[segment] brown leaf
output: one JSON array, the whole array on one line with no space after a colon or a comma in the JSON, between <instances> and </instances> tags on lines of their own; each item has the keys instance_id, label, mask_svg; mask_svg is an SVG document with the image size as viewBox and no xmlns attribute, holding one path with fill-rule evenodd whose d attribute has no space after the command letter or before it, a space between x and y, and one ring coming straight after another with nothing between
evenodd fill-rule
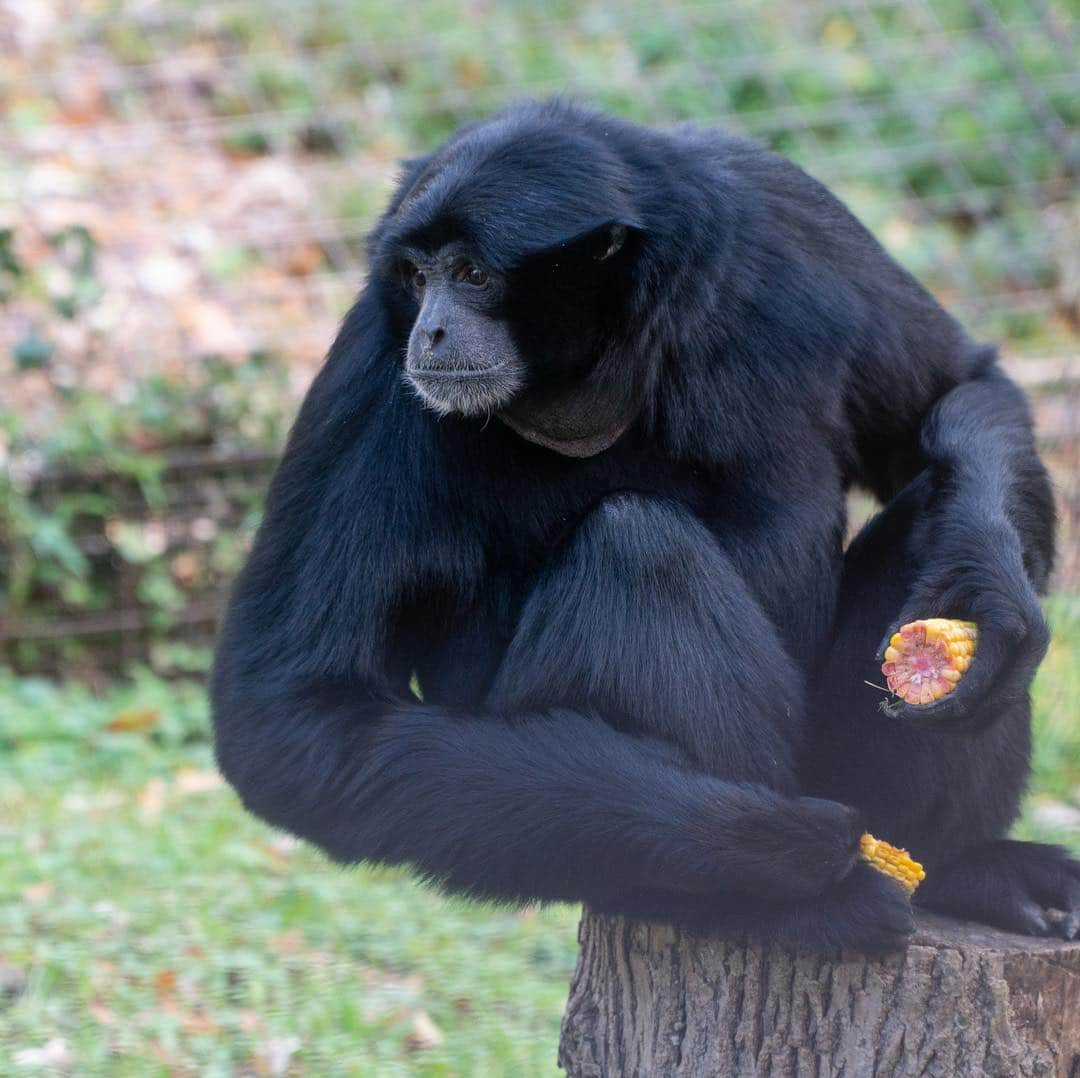
<instances>
[{"instance_id":1,"label":"brown leaf","mask_svg":"<svg viewBox=\"0 0 1080 1078\"><path fill-rule=\"evenodd\" d=\"M29 904L39 904L48 900L52 895L54 891L54 884L50 881L42 881L26 886L23 890L23 899Z\"/></svg>"},{"instance_id":2,"label":"brown leaf","mask_svg":"<svg viewBox=\"0 0 1080 1078\"><path fill-rule=\"evenodd\" d=\"M171 969L157 971L153 978L153 985L156 993L160 999L165 999L172 996L175 992L177 980L175 971Z\"/></svg>"},{"instance_id":3,"label":"brown leaf","mask_svg":"<svg viewBox=\"0 0 1080 1078\"><path fill-rule=\"evenodd\" d=\"M147 707L148 708L134 708L122 710L115 714L105 728L111 732L145 732L154 728L160 720L161 716L159 709Z\"/></svg>"},{"instance_id":4,"label":"brown leaf","mask_svg":"<svg viewBox=\"0 0 1080 1078\"><path fill-rule=\"evenodd\" d=\"M424 1010L414 1012L411 1031L406 1039L406 1044L409 1050L418 1051L430 1049L441 1045L445 1039L444 1034Z\"/></svg>"},{"instance_id":5,"label":"brown leaf","mask_svg":"<svg viewBox=\"0 0 1080 1078\"><path fill-rule=\"evenodd\" d=\"M291 276L308 276L316 272L324 265L325 255L322 246L316 243L309 242L295 246L288 252L285 263L285 272Z\"/></svg>"}]
</instances>

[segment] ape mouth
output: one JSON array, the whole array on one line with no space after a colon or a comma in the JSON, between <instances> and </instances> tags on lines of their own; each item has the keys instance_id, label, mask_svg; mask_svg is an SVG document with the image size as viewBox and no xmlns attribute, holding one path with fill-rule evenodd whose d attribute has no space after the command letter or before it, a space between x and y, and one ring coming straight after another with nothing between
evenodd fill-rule
<instances>
[{"instance_id":1,"label":"ape mouth","mask_svg":"<svg viewBox=\"0 0 1080 1078\"><path fill-rule=\"evenodd\" d=\"M414 368L405 372L407 381L426 407L440 415L457 414L464 416L488 415L506 406L521 387L521 378L509 365L503 364L495 367L454 369L438 368Z\"/></svg>"},{"instance_id":2,"label":"ape mouth","mask_svg":"<svg viewBox=\"0 0 1080 1078\"><path fill-rule=\"evenodd\" d=\"M443 368L414 368L409 372L412 377L443 379L476 378L498 375L507 369L504 364L496 367L478 368L465 368L460 370Z\"/></svg>"}]
</instances>

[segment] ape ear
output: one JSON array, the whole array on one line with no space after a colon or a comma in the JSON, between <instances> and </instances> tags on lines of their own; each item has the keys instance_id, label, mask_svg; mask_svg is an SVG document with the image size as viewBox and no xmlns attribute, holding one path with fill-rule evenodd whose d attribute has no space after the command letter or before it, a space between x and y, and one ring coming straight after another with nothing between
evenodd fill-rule
<instances>
[{"instance_id":1,"label":"ape ear","mask_svg":"<svg viewBox=\"0 0 1080 1078\"><path fill-rule=\"evenodd\" d=\"M580 234L566 245L577 249L596 262L607 262L615 256L627 246L634 235L641 233L642 229L637 224L617 218L592 227Z\"/></svg>"},{"instance_id":2,"label":"ape ear","mask_svg":"<svg viewBox=\"0 0 1080 1078\"><path fill-rule=\"evenodd\" d=\"M600 231L601 242L599 248L601 252L597 257L598 261L603 262L615 255L625 244L629 230L628 226L621 222L615 222L603 227Z\"/></svg>"},{"instance_id":3,"label":"ape ear","mask_svg":"<svg viewBox=\"0 0 1080 1078\"><path fill-rule=\"evenodd\" d=\"M542 242L522 253L520 265L536 261L542 263L553 259L559 262L571 261L579 265L608 262L631 245L635 236L643 234L644 230L634 221L619 218L592 222L573 230L569 230L560 237L546 236Z\"/></svg>"}]
</instances>

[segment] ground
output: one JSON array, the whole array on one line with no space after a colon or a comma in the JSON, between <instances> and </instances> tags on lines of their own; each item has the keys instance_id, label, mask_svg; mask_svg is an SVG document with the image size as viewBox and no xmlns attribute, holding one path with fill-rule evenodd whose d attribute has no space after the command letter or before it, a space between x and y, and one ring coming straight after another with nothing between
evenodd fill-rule
<instances>
[{"instance_id":1,"label":"ground","mask_svg":"<svg viewBox=\"0 0 1080 1078\"><path fill-rule=\"evenodd\" d=\"M398 872L342 868L247 816L213 769L204 696L199 686L170 684L148 677L104 693L0 677L0 948L0 1074L51 1062L83 1074L135 1075L172 1074L553 1074L559 1023L575 953L576 908L511 912L447 901ZM1056 638L1038 681L1036 771L1019 834L1080 844L1080 601L1058 597L1047 603Z\"/></svg>"}]
</instances>

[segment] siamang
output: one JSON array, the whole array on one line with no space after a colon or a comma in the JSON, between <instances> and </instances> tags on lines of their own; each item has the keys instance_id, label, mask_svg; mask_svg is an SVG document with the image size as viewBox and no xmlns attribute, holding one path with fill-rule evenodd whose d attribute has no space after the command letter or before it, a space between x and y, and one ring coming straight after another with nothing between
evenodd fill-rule
<instances>
[{"instance_id":1,"label":"siamang","mask_svg":"<svg viewBox=\"0 0 1080 1078\"><path fill-rule=\"evenodd\" d=\"M233 593L217 653L212 689L218 763L249 809L343 860L404 864L455 893L496 901L583 900L594 909L819 947L903 947L914 929L909 897L856 856L863 830L910 848L928 869L920 904L1031 934L1080 932L1080 865L1056 847L1006 840L1029 768L1029 683L1048 642L1038 600L1053 559L1053 503L1023 396L998 367L994 350L973 341L823 186L789 162L748 141L700 129L649 130L566 102L525 103L460 131L433 154L410 162L369 240L369 278L307 395L269 492L264 521ZM904 621L934 615L975 620L981 631L975 662L955 691L934 705L878 707L882 640ZM885 506L844 553L846 491L857 483Z\"/></svg>"}]
</instances>

